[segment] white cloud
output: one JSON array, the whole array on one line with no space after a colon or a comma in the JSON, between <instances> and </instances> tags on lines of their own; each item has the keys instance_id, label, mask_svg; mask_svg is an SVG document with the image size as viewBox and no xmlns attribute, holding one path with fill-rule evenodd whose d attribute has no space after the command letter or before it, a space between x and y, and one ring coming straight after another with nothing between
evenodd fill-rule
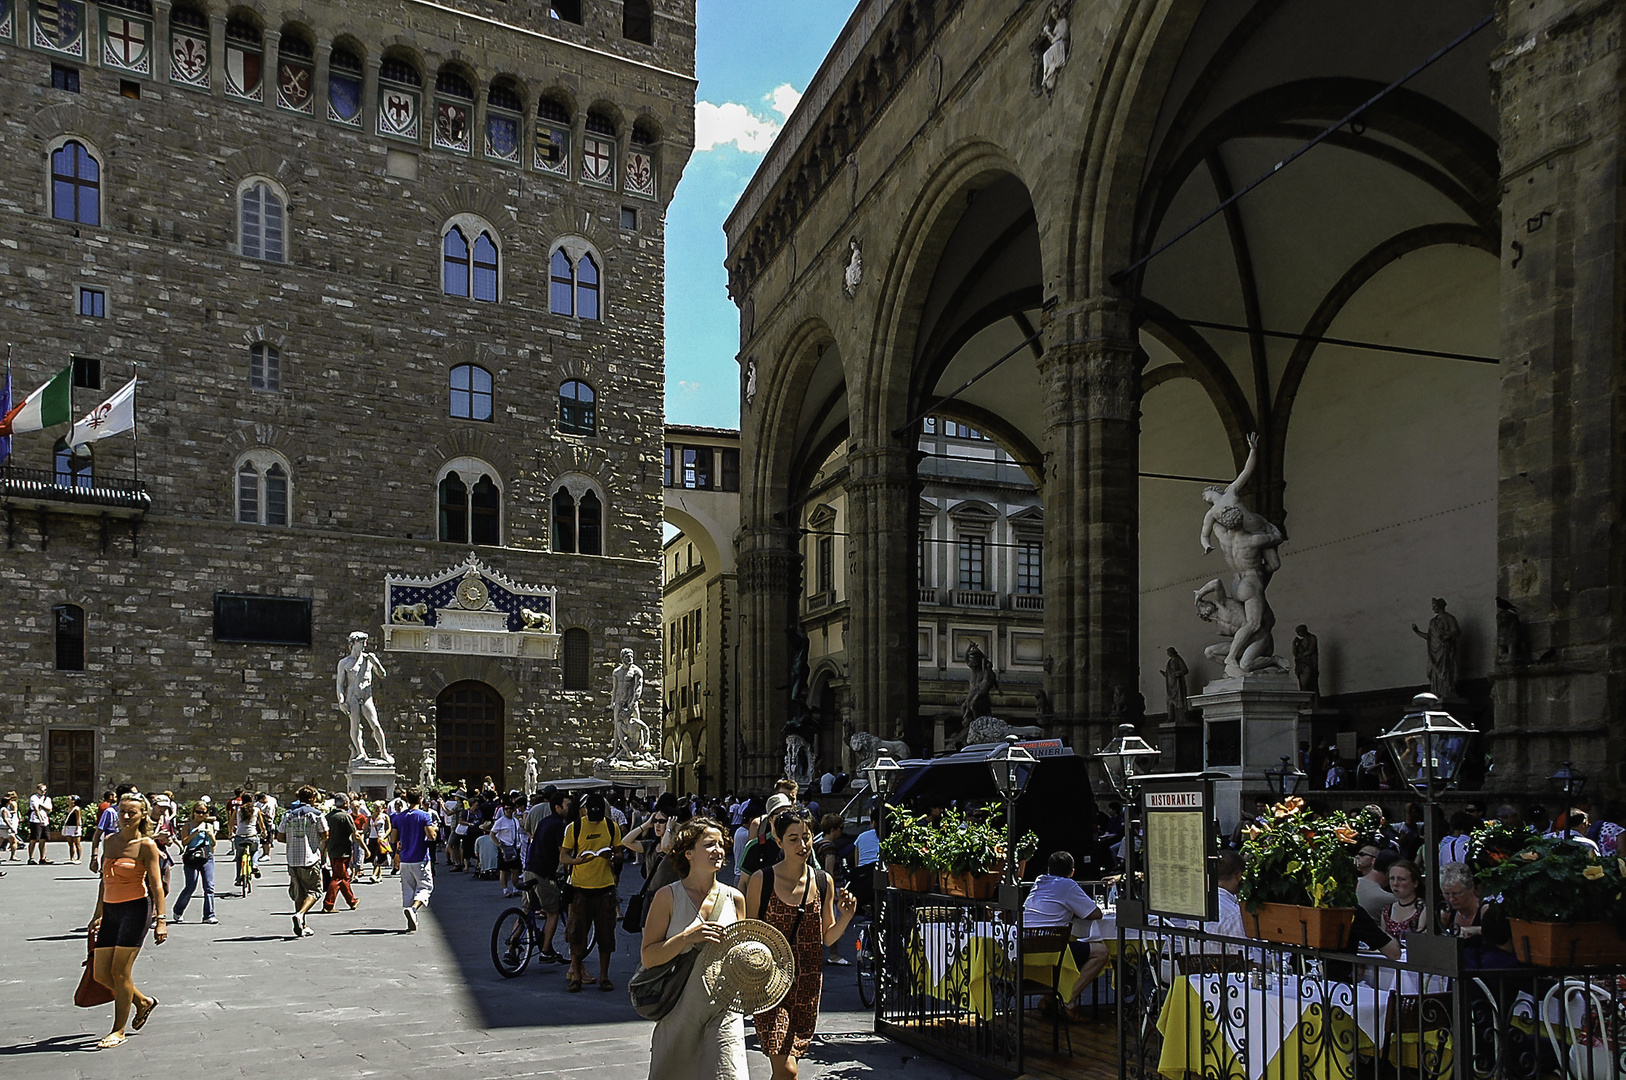
<instances>
[{"instance_id":1,"label":"white cloud","mask_svg":"<svg viewBox=\"0 0 1626 1080\"><path fill-rule=\"evenodd\" d=\"M696 153L705 152L732 142L741 152L756 154L765 152L772 144L783 126L783 119L788 117L801 98L801 93L789 84L782 84L763 97L763 101L779 118L761 115L744 105L733 101L720 104L702 101L696 104Z\"/></svg>"},{"instance_id":2,"label":"white cloud","mask_svg":"<svg viewBox=\"0 0 1626 1080\"><path fill-rule=\"evenodd\" d=\"M771 146L781 127L779 122L755 116L745 105L730 102L719 105L702 101L696 104L696 152L705 152L732 141L739 150L748 153L763 153Z\"/></svg>"},{"instance_id":3,"label":"white cloud","mask_svg":"<svg viewBox=\"0 0 1626 1080\"><path fill-rule=\"evenodd\" d=\"M767 97L773 110L782 116L788 118L802 97L802 93L789 84L782 84L772 90Z\"/></svg>"}]
</instances>

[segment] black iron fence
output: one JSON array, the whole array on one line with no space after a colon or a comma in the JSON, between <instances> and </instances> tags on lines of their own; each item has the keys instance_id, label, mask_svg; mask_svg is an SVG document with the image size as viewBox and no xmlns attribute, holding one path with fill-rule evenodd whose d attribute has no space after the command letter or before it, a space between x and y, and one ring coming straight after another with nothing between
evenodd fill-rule
<instances>
[{"instance_id":1,"label":"black iron fence","mask_svg":"<svg viewBox=\"0 0 1626 1080\"><path fill-rule=\"evenodd\" d=\"M1480 954L1463 952L1456 938L1411 936L1400 959L1374 953L1303 948L1150 924L1127 901L1119 909L1116 979L1119 1005L1119 1076L1131 1080L1453 1080L1626 1080L1626 967L1537 968L1513 964L1511 953L1489 958L1499 966L1474 966Z\"/></svg>"},{"instance_id":2,"label":"black iron fence","mask_svg":"<svg viewBox=\"0 0 1626 1080\"><path fill-rule=\"evenodd\" d=\"M0 499L40 503L77 504L134 510L148 510L152 504L152 497L140 481L102 477L92 477L86 474L73 475L45 469L27 468L7 464L0 466Z\"/></svg>"},{"instance_id":3,"label":"black iron fence","mask_svg":"<svg viewBox=\"0 0 1626 1080\"><path fill-rule=\"evenodd\" d=\"M878 946L877 1031L987 1077L1014 1077L1023 1071L1022 925L1020 907L1003 907L999 902L886 889L881 906Z\"/></svg>"}]
</instances>

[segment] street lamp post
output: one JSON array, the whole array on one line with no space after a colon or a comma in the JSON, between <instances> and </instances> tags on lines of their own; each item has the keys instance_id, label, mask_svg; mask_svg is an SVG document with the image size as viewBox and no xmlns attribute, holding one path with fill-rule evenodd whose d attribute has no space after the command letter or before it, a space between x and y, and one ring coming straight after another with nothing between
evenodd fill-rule
<instances>
[{"instance_id":1,"label":"street lamp post","mask_svg":"<svg viewBox=\"0 0 1626 1080\"><path fill-rule=\"evenodd\" d=\"M1571 829L1570 823L1575 800L1583 793L1587 780L1587 776L1574 768L1572 762L1566 760L1560 768L1548 777L1549 787L1556 793L1564 796L1564 802L1561 808L1565 823L1565 840L1570 839Z\"/></svg>"},{"instance_id":2,"label":"street lamp post","mask_svg":"<svg viewBox=\"0 0 1626 1080\"><path fill-rule=\"evenodd\" d=\"M1308 783L1309 777L1297 768L1287 755L1282 755L1279 766L1264 770L1265 777L1274 797L1279 801L1297 795Z\"/></svg>"},{"instance_id":3,"label":"street lamp post","mask_svg":"<svg viewBox=\"0 0 1626 1080\"><path fill-rule=\"evenodd\" d=\"M878 839L883 839L885 834L885 797L898 773L903 771L894 758L883 753L863 769L868 786L875 800L872 812L872 823L876 830Z\"/></svg>"},{"instance_id":4,"label":"street lamp post","mask_svg":"<svg viewBox=\"0 0 1626 1080\"><path fill-rule=\"evenodd\" d=\"M1434 694L1424 693L1415 696L1410 709L1392 729L1380 737L1389 750L1402 780L1420 792L1425 802L1424 837L1430 871L1424 883L1426 905L1434 905L1439 894L1438 842L1435 803L1436 792L1454 786L1471 737L1477 732L1440 707L1440 700Z\"/></svg>"},{"instance_id":5,"label":"street lamp post","mask_svg":"<svg viewBox=\"0 0 1626 1080\"><path fill-rule=\"evenodd\" d=\"M1017 736L1007 735L1003 744L991 751L986 759L995 785L1005 802L1006 834L1006 856L1002 885L1013 886L1017 883L1015 849L1015 804L1025 790L1037 761L1026 748L1020 745Z\"/></svg>"},{"instance_id":6,"label":"street lamp post","mask_svg":"<svg viewBox=\"0 0 1626 1080\"><path fill-rule=\"evenodd\" d=\"M1133 725L1126 723L1119 726L1116 737L1094 755L1101 764L1110 782L1124 804L1124 836L1123 845L1127 896L1139 895L1135 883L1134 852L1139 823L1135 806L1138 778L1150 771L1153 761L1161 752L1138 735Z\"/></svg>"}]
</instances>

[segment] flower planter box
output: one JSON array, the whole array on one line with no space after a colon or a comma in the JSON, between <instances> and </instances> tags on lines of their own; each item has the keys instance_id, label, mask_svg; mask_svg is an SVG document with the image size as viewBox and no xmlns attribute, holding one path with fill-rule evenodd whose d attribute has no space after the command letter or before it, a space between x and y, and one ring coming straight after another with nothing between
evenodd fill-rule
<instances>
[{"instance_id":1,"label":"flower planter box","mask_svg":"<svg viewBox=\"0 0 1626 1080\"><path fill-rule=\"evenodd\" d=\"M903 890L918 892L932 892L934 884L934 876L931 870L924 868L913 868L895 865L889 865L887 872L891 887Z\"/></svg>"},{"instance_id":2,"label":"flower planter box","mask_svg":"<svg viewBox=\"0 0 1626 1080\"><path fill-rule=\"evenodd\" d=\"M1354 916L1353 908L1319 908L1261 902L1257 911L1242 910L1243 922L1249 936L1256 939L1323 949L1343 949L1349 940Z\"/></svg>"},{"instance_id":3,"label":"flower planter box","mask_svg":"<svg viewBox=\"0 0 1626 1080\"><path fill-rule=\"evenodd\" d=\"M1560 967L1626 963L1626 939L1612 924L1605 922L1556 923L1530 921L1509 918L1515 954L1520 961L1539 966Z\"/></svg>"},{"instance_id":4,"label":"flower planter box","mask_svg":"<svg viewBox=\"0 0 1626 1080\"><path fill-rule=\"evenodd\" d=\"M938 875L940 891L949 895L973 899L990 899L996 897L1002 872L986 873L975 873L962 871Z\"/></svg>"}]
</instances>

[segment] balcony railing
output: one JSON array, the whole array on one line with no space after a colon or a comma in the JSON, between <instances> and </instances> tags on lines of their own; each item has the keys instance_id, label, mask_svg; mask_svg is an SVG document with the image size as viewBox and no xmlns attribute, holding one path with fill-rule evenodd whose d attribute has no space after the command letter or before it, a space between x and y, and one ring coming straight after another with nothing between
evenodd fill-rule
<instances>
[{"instance_id":1,"label":"balcony railing","mask_svg":"<svg viewBox=\"0 0 1626 1080\"><path fill-rule=\"evenodd\" d=\"M924 606L937 604L937 589L933 587L918 587L918 604Z\"/></svg>"},{"instance_id":2,"label":"balcony railing","mask_svg":"<svg viewBox=\"0 0 1626 1080\"><path fill-rule=\"evenodd\" d=\"M1019 593L1012 596L1012 608L1017 611L1025 611L1042 612L1044 608L1044 598L1042 594L1025 594Z\"/></svg>"},{"instance_id":3,"label":"balcony railing","mask_svg":"<svg viewBox=\"0 0 1626 1080\"><path fill-rule=\"evenodd\" d=\"M152 507L152 498L144 484L137 481L93 477L75 486L52 470L0 465L0 504L13 507L65 510L69 512L111 513L122 516L144 513Z\"/></svg>"},{"instance_id":4,"label":"balcony railing","mask_svg":"<svg viewBox=\"0 0 1626 1080\"><path fill-rule=\"evenodd\" d=\"M999 593L990 591L970 590L955 590L953 594L955 606L971 608L999 609Z\"/></svg>"}]
</instances>

